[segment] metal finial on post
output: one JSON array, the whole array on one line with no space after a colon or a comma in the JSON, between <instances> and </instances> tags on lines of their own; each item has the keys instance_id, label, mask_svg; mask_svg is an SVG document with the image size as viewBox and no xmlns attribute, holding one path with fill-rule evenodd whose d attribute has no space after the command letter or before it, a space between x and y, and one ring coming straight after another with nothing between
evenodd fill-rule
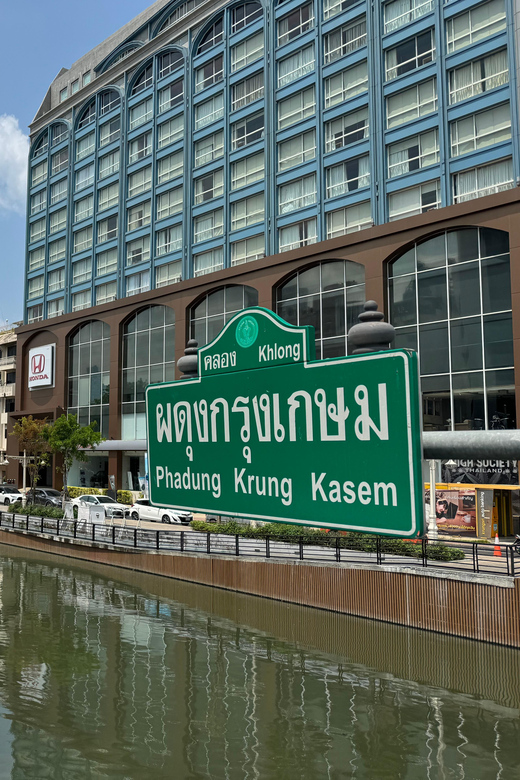
<instances>
[{"instance_id":1,"label":"metal finial on post","mask_svg":"<svg viewBox=\"0 0 520 780\"><path fill-rule=\"evenodd\" d=\"M178 360L177 365L183 375L182 379L186 379L193 378L198 376L198 342L194 339L190 339L184 351L185 355Z\"/></svg>"},{"instance_id":2,"label":"metal finial on post","mask_svg":"<svg viewBox=\"0 0 520 780\"><path fill-rule=\"evenodd\" d=\"M364 303L364 310L358 317L360 322L351 327L347 334L348 338L349 354L360 354L388 350L395 337L395 328L389 323L385 322L383 313L378 311L378 306L375 301L369 300Z\"/></svg>"}]
</instances>

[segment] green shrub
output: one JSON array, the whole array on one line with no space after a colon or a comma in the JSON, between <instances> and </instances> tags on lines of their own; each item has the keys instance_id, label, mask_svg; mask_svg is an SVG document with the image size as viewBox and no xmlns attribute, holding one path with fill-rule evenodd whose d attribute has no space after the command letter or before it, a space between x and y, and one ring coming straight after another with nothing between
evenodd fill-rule
<instances>
[{"instance_id":1,"label":"green shrub","mask_svg":"<svg viewBox=\"0 0 520 780\"><path fill-rule=\"evenodd\" d=\"M62 519L64 515L63 509L27 504L24 508L20 502L11 505L9 512L18 514L34 516L47 518Z\"/></svg>"},{"instance_id":2,"label":"green shrub","mask_svg":"<svg viewBox=\"0 0 520 780\"><path fill-rule=\"evenodd\" d=\"M68 486L68 492L71 499L76 498L82 495L106 495L107 491L106 489L92 488L79 487L73 486Z\"/></svg>"},{"instance_id":3,"label":"green shrub","mask_svg":"<svg viewBox=\"0 0 520 780\"><path fill-rule=\"evenodd\" d=\"M133 496L131 492L127 490L118 490L117 493L117 501L124 504L131 505L134 503Z\"/></svg>"}]
</instances>

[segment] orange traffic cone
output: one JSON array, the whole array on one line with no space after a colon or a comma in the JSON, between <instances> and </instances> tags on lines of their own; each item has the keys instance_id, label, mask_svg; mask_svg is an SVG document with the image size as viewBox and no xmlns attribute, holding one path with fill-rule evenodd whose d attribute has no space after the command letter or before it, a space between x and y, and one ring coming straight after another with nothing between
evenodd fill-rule
<instances>
[{"instance_id":1,"label":"orange traffic cone","mask_svg":"<svg viewBox=\"0 0 520 780\"><path fill-rule=\"evenodd\" d=\"M500 547L498 534L497 533L495 537L494 556L501 557L502 557L502 553Z\"/></svg>"}]
</instances>

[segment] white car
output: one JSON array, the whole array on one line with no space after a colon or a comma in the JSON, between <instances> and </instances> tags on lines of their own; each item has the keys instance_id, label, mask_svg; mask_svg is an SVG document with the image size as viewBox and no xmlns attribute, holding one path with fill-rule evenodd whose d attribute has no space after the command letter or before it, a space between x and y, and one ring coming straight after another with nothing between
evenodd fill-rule
<instances>
[{"instance_id":1,"label":"white car","mask_svg":"<svg viewBox=\"0 0 520 780\"><path fill-rule=\"evenodd\" d=\"M0 503L8 506L17 502L21 502L23 497L21 492L17 488L10 486L0 486Z\"/></svg>"},{"instance_id":2,"label":"white car","mask_svg":"<svg viewBox=\"0 0 520 780\"><path fill-rule=\"evenodd\" d=\"M126 513L134 520L159 521L163 523L182 524L189 524L193 518L191 513L176 509L170 508L163 508L152 506L148 499L137 499Z\"/></svg>"},{"instance_id":3,"label":"white car","mask_svg":"<svg viewBox=\"0 0 520 780\"><path fill-rule=\"evenodd\" d=\"M72 505L77 508L81 505L86 506L99 506L104 508L107 517L124 517L127 505L118 502L107 496L101 495L94 495L86 494L76 498L71 501Z\"/></svg>"}]
</instances>

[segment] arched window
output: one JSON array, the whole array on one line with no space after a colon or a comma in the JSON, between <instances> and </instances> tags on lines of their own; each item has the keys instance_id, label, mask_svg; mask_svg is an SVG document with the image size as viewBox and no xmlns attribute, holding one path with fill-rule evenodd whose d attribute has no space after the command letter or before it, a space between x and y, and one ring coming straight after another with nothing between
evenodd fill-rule
<instances>
[{"instance_id":1,"label":"arched window","mask_svg":"<svg viewBox=\"0 0 520 780\"><path fill-rule=\"evenodd\" d=\"M92 100L89 105L84 108L80 115L78 122L78 130L94 122L96 117L96 113L95 100Z\"/></svg>"},{"instance_id":2,"label":"arched window","mask_svg":"<svg viewBox=\"0 0 520 780\"><path fill-rule=\"evenodd\" d=\"M179 68L183 67L184 63L184 58L181 52L177 51L169 51L159 55L158 73L158 77L161 78L165 77Z\"/></svg>"},{"instance_id":3,"label":"arched window","mask_svg":"<svg viewBox=\"0 0 520 780\"><path fill-rule=\"evenodd\" d=\"M145 394L146 387L150 384L173 380L175 365L175 319L173 310L163 306L151 306L140 311L125 324L123 332L122 395L122 430L121 435L123 440L146 439Z\"/></svg>"},{"instance_id":4,"label":"arched window","mask_svg":"<svg viewBox=\"0 0 520 780\"><path fill-rule=\"evenodd\" d=\"M209 50L223 41L223 17L220 17L206 32L199 43L196 54L200 54Z\"/></svg>"},{"instance_id":5,"label":"arched window","mask_svg":"<svg viewBox=\"0 0 520 780\"><path fill-rule=\"evenodd\" d=\"M33 149L32 155L34 159L35 158L46 153L48 149L48 131L45 131L40 137Z\"/></svg>"},{"instance_id":6,"label":"arched window","mask_svg":"<svg viewBox=\"0 0 520 780\"><path fill-rule=\"evenodd\" d=\"M237 6L232 11L232 18L231 29L232 33L237 32L263 16L263 9L261 3L255 1L251 2L247 2Z\"/></svg>"},{"instance_id":7,"label":"arched window","mask_svg":"<svg viewBox=\"0 0 520 780\"><path fill-rule=\"evenodd\" d=\"M134 95L138 94L146 89L152 85L153 81L153 67L152 63L149 63L140 74L137 78L132 87L131 94Z\"/></svg>"},{"instance_id":8,"label":"arched window","mask_svg":"<svg viewBox=\"0 0 520 780\"><path fill-rule=\"evenodd\" d=\"M293 275L277 289L276 300L276 312L288 322L295 325L312 325L315 329L316 359L347 355L347 333L350 327L356 323L365 299L365 276L364 267L357 263L347 260L338 260L318 263Z\"/></svg>"},{"instance_id":9,"label":"arched window","mask_svg":"<svg viewBox=\"0 0 520 780\"><path fill-rule=\"evenodd\" d=\"M390 320L396 328L395 347L409 347L419 352L425 430L461 430L491 428L516 427L515 410L510 276L509 237L505 232L484 228L470 228L446 232L418 243L389 265L389 304Z\"/></svg>"},{"instance_id":10,"label":"arched window","mask_svg":"<svg viewBox=\"0 0 520 780\"><path fill-rule=\"evenodd\" d=\"M101 116L115 109L120 103L120 97L119 93L115 90L108 90L100 94L99 101L99 112Z\"/></svg>"},{"instance_id":11,"label":"arched window","mask_svg":"<svg viewBox=\"0 0 520 780\"><path fill-rule=\"evenodd\" d=\"M51 132L52 134L52 146L56 146L66 140L68 133L68 129L66 123L57 123L53 125Z\"/></svg>"},{"instance_id":12,"label":"arched window","mask_svg":"<svg viewBox=\"0 0 520 780\"><path fill-rule=\"evenodd\" d=\"M108 325L100 321L92 321L83 325L70 337L68 357L68 413L76 415L79 423L84 426L96 421L98 429L104 437L108 437L110 375L109 371L110 329Z\"/></svg>"},{"instance_id":13,"label":"arched window","mask_svg":"<svg viewBox=\"0 0 520 780\"><path fill-rule=\"evenodd\" d=\"M258 292L254 288L238 285L230 285L218 289L209 293L192 308L190 314L190 328L191 338L196 338L200 347L213 340L227 322L234 314L243 309L258 304Z\"/></svg>"}]
</instances>

